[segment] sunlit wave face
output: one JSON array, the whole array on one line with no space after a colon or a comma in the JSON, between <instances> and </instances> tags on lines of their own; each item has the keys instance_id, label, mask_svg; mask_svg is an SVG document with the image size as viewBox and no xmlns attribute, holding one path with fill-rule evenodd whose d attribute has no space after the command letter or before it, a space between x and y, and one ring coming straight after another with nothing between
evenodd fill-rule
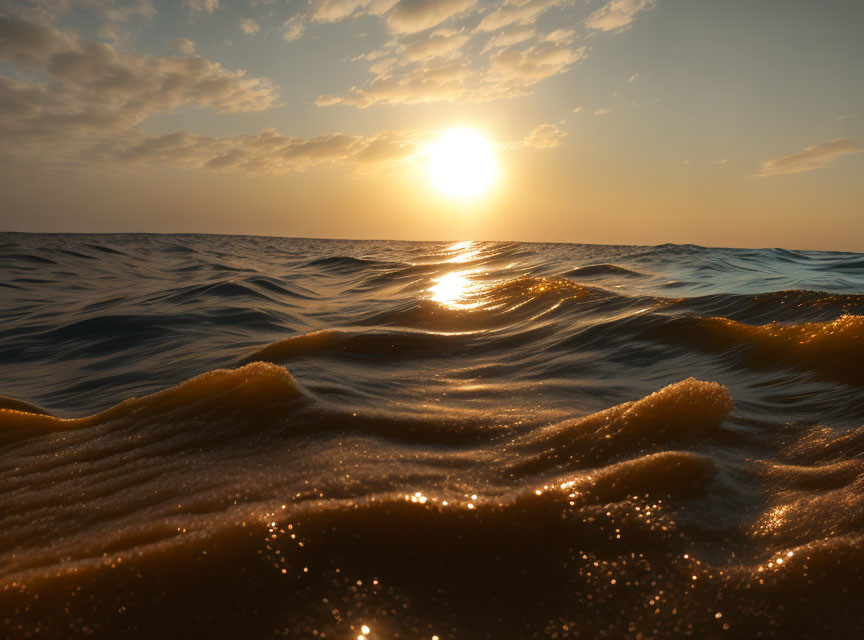
<instances>
[{"instance_id":1,"label":"sunlit wave face","mask_svg":"<svg viewBox=\"0 0 864 640\"><path fill-rule=\"evenodd\" d=\"M457 197L467 197L479 195L489 189L496 177L497 165L492 146L487 139L472 129L460 128L447 131L434 143L428 148L429 162L428 168L430 180L434 187L446 195Z\"/></svg>"}]
</instances>

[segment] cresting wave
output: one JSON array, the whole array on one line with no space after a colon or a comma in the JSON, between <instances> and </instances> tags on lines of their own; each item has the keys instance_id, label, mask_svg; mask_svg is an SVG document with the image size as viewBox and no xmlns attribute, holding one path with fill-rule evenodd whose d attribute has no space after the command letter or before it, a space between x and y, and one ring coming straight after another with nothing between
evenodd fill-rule
<instances>
[{"instance_id":1,"label":"cresting wave","mask_svg":"<svg viewBox=\"0 0 864 640\"><path fill-rule=\"evenodd\" d=\"M191 236L31 236L0 234L3 301L0 312L0 525L0 637L421 638L861 638L864 558L863 276L860 255L805 252L485 243L367 243Z\"/></svg>"},{"instance_id":2,"label":"cresting wave","mask_svg":"<svg viewBox=\"0 0 864 640\"><path fill-rule=\"evenodd\" d=\"M690 317L674 318L649 331L650 336L664 342L689 344L697 348L716 353L734 353L734 357L742 361L744 366L767 369L785 365L794 369L814 372L821 377L858 386L864 385L864 315L844 315L830 322L810 322L786 325L775 322L765 325L750 325L725 318L708 318Z\"/></svg>"}]
</instances>

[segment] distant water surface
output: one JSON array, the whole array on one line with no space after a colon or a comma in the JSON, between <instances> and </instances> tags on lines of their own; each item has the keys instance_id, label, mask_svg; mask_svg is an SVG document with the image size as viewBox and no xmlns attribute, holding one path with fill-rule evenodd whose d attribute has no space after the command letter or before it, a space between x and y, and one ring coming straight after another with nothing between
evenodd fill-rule
<instances>
[{"instance_id":1,"label":"distant water surface","mask_svg":"<svg viewBox=\"0 0 864 640\"><path fill-rule=\"evenodd\" d=\"M665 245L653 247L463 242L421 243L182 235L52 235L0 233L0 395L0 527L0 636L12 638L435 638L862 638L864 628L864 254Z\"/></svg>"}]
</instances>

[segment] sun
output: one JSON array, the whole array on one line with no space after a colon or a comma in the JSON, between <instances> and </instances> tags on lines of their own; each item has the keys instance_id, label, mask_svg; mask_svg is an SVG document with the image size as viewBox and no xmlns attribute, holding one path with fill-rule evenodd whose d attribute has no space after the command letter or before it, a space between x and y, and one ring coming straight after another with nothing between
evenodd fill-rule
<instances>
[{"instance_id":1,"label":"sun","mask_svg":"<svg viewBox=\"0 0 864 640\"><path fill-rule=\"evenodd\" d=\"M455 128L445 132L428 149L429 162L428 167L430 181L434 187L444 194L455 197L469 197L478 195L488 190L497 177L497 163L492 146L488 140L475 130L467 128Z\"/></svg>"}]
</instances>

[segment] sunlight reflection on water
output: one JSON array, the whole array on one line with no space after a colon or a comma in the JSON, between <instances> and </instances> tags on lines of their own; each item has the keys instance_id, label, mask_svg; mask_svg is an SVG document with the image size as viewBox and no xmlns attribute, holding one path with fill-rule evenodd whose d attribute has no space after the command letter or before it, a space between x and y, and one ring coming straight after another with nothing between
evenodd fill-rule
<instances>
[{"instance_id":1,"label":"sunlight reflection on water","mask_svg":"<svg viewBox=\"0 0 864 640\"><path fill-rule=\"evenodd\" d=\"M449 272L434 280L433 286L429 288L432 300L453 309L469 309L479 306L480 302L467 302L469 295L476 290L476 284L472 284L468 277L471 271Z\"/></svg>"},{"instance_id":2,"label":"sunlight reflection on water","mask_svg":"<svg viewBox=\"0 0 864 640\"><path fill-rule=\"evenodd\" d=\"M480 249L475 241L463 241L455 243L447 248L444 252L456 254L446 260L447 262L454 263L465 263L479 257L480 253Z\"/></svg>"},{"instance_id":3,"label":"sunlight reflection on water","mask_svg":"<svg viewBox=\"0 0 864 640\"><path fill-rule=\"evenodd\" d=\"M476 297L479 288L477 283L472 281L471 275L477 273L477 269L470 270L454 271L433 279L433 285L427 290L431 294L430 299L452 309L470 309L479 306L481 302L469 299ZM475 259L480 253L477 243L470 241L461 241L451 245L445 250L445 254L453 254L445 261L449 263L464 263Z\"/></svg>"}]
</instances>

